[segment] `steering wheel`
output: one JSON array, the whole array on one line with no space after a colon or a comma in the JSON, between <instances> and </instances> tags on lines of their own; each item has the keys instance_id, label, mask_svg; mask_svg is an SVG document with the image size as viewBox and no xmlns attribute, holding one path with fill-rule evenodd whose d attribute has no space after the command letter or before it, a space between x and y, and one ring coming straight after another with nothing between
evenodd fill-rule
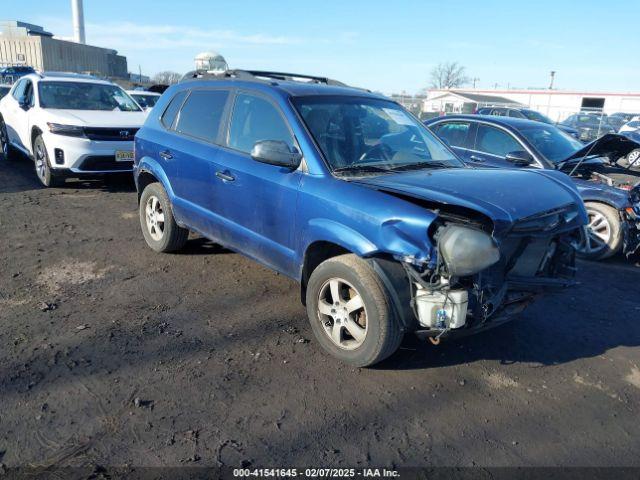
<instances>
[{"instance_id":1,"label":"steering wheel","mask_svg":"<svg viewBox=\"0 0 640 480\"><path fill-rule=\"evenodd\" d=\"M382 143L377 143L370 148L359 157L358 162L363 162L368 159L372 157L375 153L379 154L377 158L387 161L391 161L393 157L394 153L393 149L386 144Z\"/></svg>"}]
</instances>

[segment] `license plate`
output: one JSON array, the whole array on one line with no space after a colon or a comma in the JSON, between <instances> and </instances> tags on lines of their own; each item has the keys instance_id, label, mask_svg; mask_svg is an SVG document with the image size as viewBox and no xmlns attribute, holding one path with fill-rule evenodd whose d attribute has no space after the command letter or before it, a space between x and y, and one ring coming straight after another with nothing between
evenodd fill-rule
<instances>
[{"instance_id":1,"label":"license plate","mask_svg":"<svg viewBox=\"0 0 640 480\"><path fill-rule=\"evenodd\" d=\"M116 151L115 158L116 162L134 161L134 156L133 151Z\"/></svg>"}]
</instances>

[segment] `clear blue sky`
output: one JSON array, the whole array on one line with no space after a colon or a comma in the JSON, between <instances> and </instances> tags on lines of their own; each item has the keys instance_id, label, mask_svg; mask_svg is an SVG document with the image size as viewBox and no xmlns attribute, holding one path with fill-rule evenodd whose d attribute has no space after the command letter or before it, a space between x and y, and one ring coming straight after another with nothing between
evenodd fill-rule
<instances>
[{"instance_id":1,"label":"clear blue sky","mask_svg":"<svg viewBox=\"0 0 640 480\"><path fill-rule=\"evenodd\" d=\"M292 71L331 76L349 83L387 93L405 91L413 93L426 86L431 68L441 61L457 61L466 67L468 76L479 78L479 87L546 87L550 70L557 70L556 87L563 89L622 91L640 91L640 39L640 0L526 1L455 0L451 1L370 0L366 1L334 0L311 1L299 0L208 0L84 0L88 43L116 49L128 57L129 69L151 75L161 70L187 71L192 68L195 54L207 50L217 50L225 56L231 67ZM58 36L71 37L70 0L2 0L0 17L40 24Z\"/></svg>"}]
</instances>

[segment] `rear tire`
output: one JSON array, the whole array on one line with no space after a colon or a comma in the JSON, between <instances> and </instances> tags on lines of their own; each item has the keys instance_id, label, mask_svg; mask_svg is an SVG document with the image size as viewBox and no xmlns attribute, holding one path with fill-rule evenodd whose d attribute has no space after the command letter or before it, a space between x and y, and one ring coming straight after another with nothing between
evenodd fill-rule
<instances>
[{"instance_id":1,"label":"rear tire","mask_svg":"<svg viewBox=\"0 0 640 480\"><path fill-rule=\"evenodd\" d=\"M33 150L34 164L36 175L43 186L48 187L57 187L62 185L65 181L64 176L54 173L51 168L47 150L43 139L41 135L38 135L34 141Z\"/></svg>"},{"instance_id":2,"label":"rear tire","mask_svg":"<svg viewBox=\"0 0 640 480\"><path fill-rule=\"evenodd\" d=\"M161 253L178 251L184 246L188 238L189 230L181 227L177 224L174 218L171 204L167 194L161 184L157 182L147 185L143 191L140 199L139 212L141 226L144 237L149 247L156 251Z\"/></svg>"},{"instance_id":3,"label":"rear tire","mask_svg":"<svg viewBox=\"0 0 640 480\"><path fill-rule=\"evenodd\" d=\"M390 298L380 278L366 261L352 254L346 254L326 260L313 271L307 284L306 301L308 317L317 340L326 351L339 360L358 367L365 367L380 362L394 353L402 341L403 333L395 317Z\"/></svg>"},{"instance_id":4,"label":"rear tire","mask_svg":"<svg viewBox=\"0 0 640 480\"><path fill-rule=\"evenodd\" d=\"M589 223L582 232L576 244L576 254L581 258L594 261L606 259L618 253L622 247L623 241L623 234L620 216L616 210L610 206L599 203L587 202L585 205L589 219Z\"/></svg>"}]
</instances>

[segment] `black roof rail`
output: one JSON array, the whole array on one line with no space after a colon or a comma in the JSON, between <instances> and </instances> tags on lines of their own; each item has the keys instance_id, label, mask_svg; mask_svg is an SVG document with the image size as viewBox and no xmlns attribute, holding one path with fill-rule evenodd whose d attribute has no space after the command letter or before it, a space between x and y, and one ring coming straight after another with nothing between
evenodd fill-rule
<instances>
[{"instance_id":1,"label":"black roof rail","mask_svg":"<svg viewBox=\"0 0 640 480\"><path fill-rule=\"evenodd\" d=\"M310 81L310 83L320 83L335 86L348 86L341 82L324 77L301 74L278 72L251 70L229 70L219 73L213 73L201 70L195 70L186 73L181 80L182 81L193 79L217 79L222 80L231 78L235 78L243 80L258 80L265 79L287 81L297 81L297 79L302 79Z\"/></svg>"}]
</instances>

